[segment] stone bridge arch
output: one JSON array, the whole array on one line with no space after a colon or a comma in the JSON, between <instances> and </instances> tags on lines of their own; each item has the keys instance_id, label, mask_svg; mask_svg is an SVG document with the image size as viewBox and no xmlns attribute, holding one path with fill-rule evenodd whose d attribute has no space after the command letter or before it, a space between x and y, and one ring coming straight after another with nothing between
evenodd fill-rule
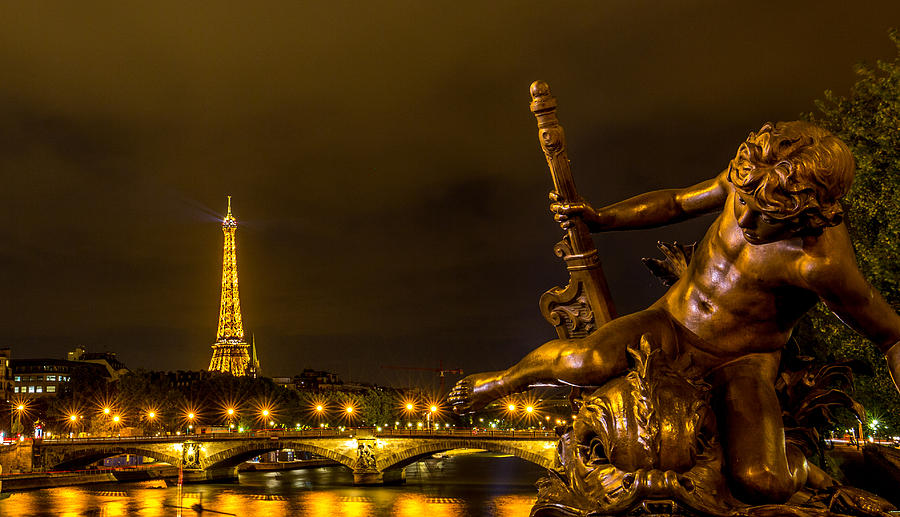
<instances>
[{"instance_id":1,"label":"stone bridge arch","mask_svg":"<svg viewBox=\"0 0 900 517\"><path fill-rule=\"evenodd\" d=\"M252 458L268 452L286 449L291 449L310 453L334 461L353 469L356 461L355 449L352 455L343 454L340 450L336 450L333 444L323 444L321 440L306 441L302 440L278 440L261 443L257 442L244 442L208 455L200 461L202 468L211 468L234 467Z\"/></svg>"},{"instance_id":2,"label":"stone bridge arch","mask_svg":"<svg viewBox=\"0 0 900 517\"><path fill-rule=\"evenodd\" d=\"M486 439L482 440L437 439L424 441L420 440L415 441L411 440L402 442L398 445L387 446L377 455L376 466L379 471L399 469L436 453L460 448L483 449L488 451L511 455L546 468L553 468L556 457L556 443L552 441L531 440L527 441L495 440Z\"/></svg>"},{"instance_id":3,"label":"stone bridge arch","mask_svg":"<svg viewBox=\"0 0 900 517\"><path fill-rule=\"evenodd\" d=\"M94 445L84 447L74 448L68 447L57 450L49 449L44 451L43 464L45 470L75 470L89 465L97 461L107 458L126 454L153 458L160 462L166 463L176 466L180 463L180 453L177 451L167 452L163 447L155 446L144 447L131 445L124 446L116 445Z\"/></svg>"}]
</instances>

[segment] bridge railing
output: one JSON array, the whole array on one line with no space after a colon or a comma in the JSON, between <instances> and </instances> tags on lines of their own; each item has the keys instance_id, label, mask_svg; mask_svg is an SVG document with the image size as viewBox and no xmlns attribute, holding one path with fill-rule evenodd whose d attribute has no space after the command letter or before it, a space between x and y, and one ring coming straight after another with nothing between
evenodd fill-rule
<instances>
[{"instance_id":1,"label":"bridge railing","mask_svg":"<svg viewBox=\"0 0 900 517\"><path fill-rule=\"evenodd\" d=\"M187 440L202 441L217 441L259 439L268 439L272 440L296 438L313 438L318 437L327 438L342 437L353 438L361 435L372 436L415 438L439 438L498 439L533 439L556 440L556 433L551 430L505 430L474 428L421 429L387 428L354 428L342 430L338 429L319 428L300 430L266 430L243 432L220 432L197 434L154 436L108 437L64 437L41 440L46 444L118 444L144 442L169 442L180 443Z\"/></svg>"},{"instance_id":2,"label":"bridge railing","mask_svg":"<svg viewBox=\"0 0 900 517\"><path fill-rule=\"evenodd\" d=\"M382 430L373 432L377 436L416 437L439 437L462 438L500 438L523 439L531 438L538 439L550 439L554 440L558 437L555 432L551 430L504 430L475 428L469 429L457 429L459 428L434 430L420 429L386 428Z\"/></svg>"}]
</instances>

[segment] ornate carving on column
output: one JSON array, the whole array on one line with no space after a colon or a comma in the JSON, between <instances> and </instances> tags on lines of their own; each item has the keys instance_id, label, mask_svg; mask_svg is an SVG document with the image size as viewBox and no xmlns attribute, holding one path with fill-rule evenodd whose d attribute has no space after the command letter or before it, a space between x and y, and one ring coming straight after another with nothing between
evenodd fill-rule
<instances>
[{"instance_id":1,"label":"ornate carving on column","mask_svg":"<svg viewBox=\"0 0 900 517\"><path fill-rule=\"evenodd\" d=\"M197 470L201 469L200 456L200 446L199 442L187 441L182 443L182 456L181 460L183 469L190 470Z\"/></svg>"},{"instance_id":2,"label":"ornate carving on column","mask_svg":"<svg viewBox=\"0 0 900 517\"><path fill-rule=\"evenodd\" d=\"M354 466L353 474L354 476L354 484L360 485L383 484L383 479L382 473L378 470L376 454L377 448L377 440L374 438L357 438L357 457Z\"/></svg>"}]
</instances>

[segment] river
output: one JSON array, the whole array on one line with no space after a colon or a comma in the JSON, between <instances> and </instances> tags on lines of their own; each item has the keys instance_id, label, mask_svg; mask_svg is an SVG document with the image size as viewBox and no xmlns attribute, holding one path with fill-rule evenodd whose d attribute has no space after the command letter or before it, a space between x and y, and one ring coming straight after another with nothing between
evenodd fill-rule
<instances>
[{"instance_id":1,"label":"river","mask_svg":"<svg viewBox=\"0 0 900 517\"><path fill-rule=\"evenodd\" d=\"M479 453L428 459L407 467L406 484L380 487L352 487L352 472L343 466L291 471L241 473L239 483L186 485L180 496L177 487L152 488L156 483L99 484L12 493L10 497L0 500L0 515L20 517L131 516L197 516L190 506L201 502L205 509L239 516L370 517L392 516L405 517L526 517L536 497L535 480L545 472L543 468L514 457L487 453ZM220 515L205 512L201 515Z\"/></svg>"}]
</instances>

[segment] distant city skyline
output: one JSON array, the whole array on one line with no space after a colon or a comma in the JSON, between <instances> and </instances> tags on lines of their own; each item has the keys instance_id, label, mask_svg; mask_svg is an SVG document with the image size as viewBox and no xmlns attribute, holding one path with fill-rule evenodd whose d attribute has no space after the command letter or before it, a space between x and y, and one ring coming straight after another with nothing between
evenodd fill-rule
<instances>
[{"instance_id":1,"label":"distant city skyline","mask_svg":"<svg viewBox=\"0 0 900 517\"><path fill-rule=\"evenodd\" d=\"M241 223L239 254L244 322L260 342L259 358L266 376L289 376L308 368L335 372L344 380L400 385L438 379L432 372L383 368L388 365L481 371L503 368L556 333L539 315L538 297L567 278L552 250L561 233L548 212L549 177L528 106L530 82L546 79L558 99L578 192L598 206L655 188L684 186L710 178L722 170L748 132L768 121L797 119L829 90L847 94L858 61L892 60L897 53L887 31L900 17L900 2L878 1L859 6L830 0L821 2L764 3L662 2L649 7L630 2L536 3L504 1L475 6L420 3L389 5L272 3L268 8L182 5L8 5L0 27L0 175L0 326L13 358L62 357L76 346L115 353L131 369L202 370L208 367L219 305L223 200L231 194ZM662 229L608 234L596 237L613 297L621 314L645 307L662 294L662 287L641 265L640 257L656 256L656 240L690 242L701 238L709 218Z\"/></svg>"}]
</instances>

